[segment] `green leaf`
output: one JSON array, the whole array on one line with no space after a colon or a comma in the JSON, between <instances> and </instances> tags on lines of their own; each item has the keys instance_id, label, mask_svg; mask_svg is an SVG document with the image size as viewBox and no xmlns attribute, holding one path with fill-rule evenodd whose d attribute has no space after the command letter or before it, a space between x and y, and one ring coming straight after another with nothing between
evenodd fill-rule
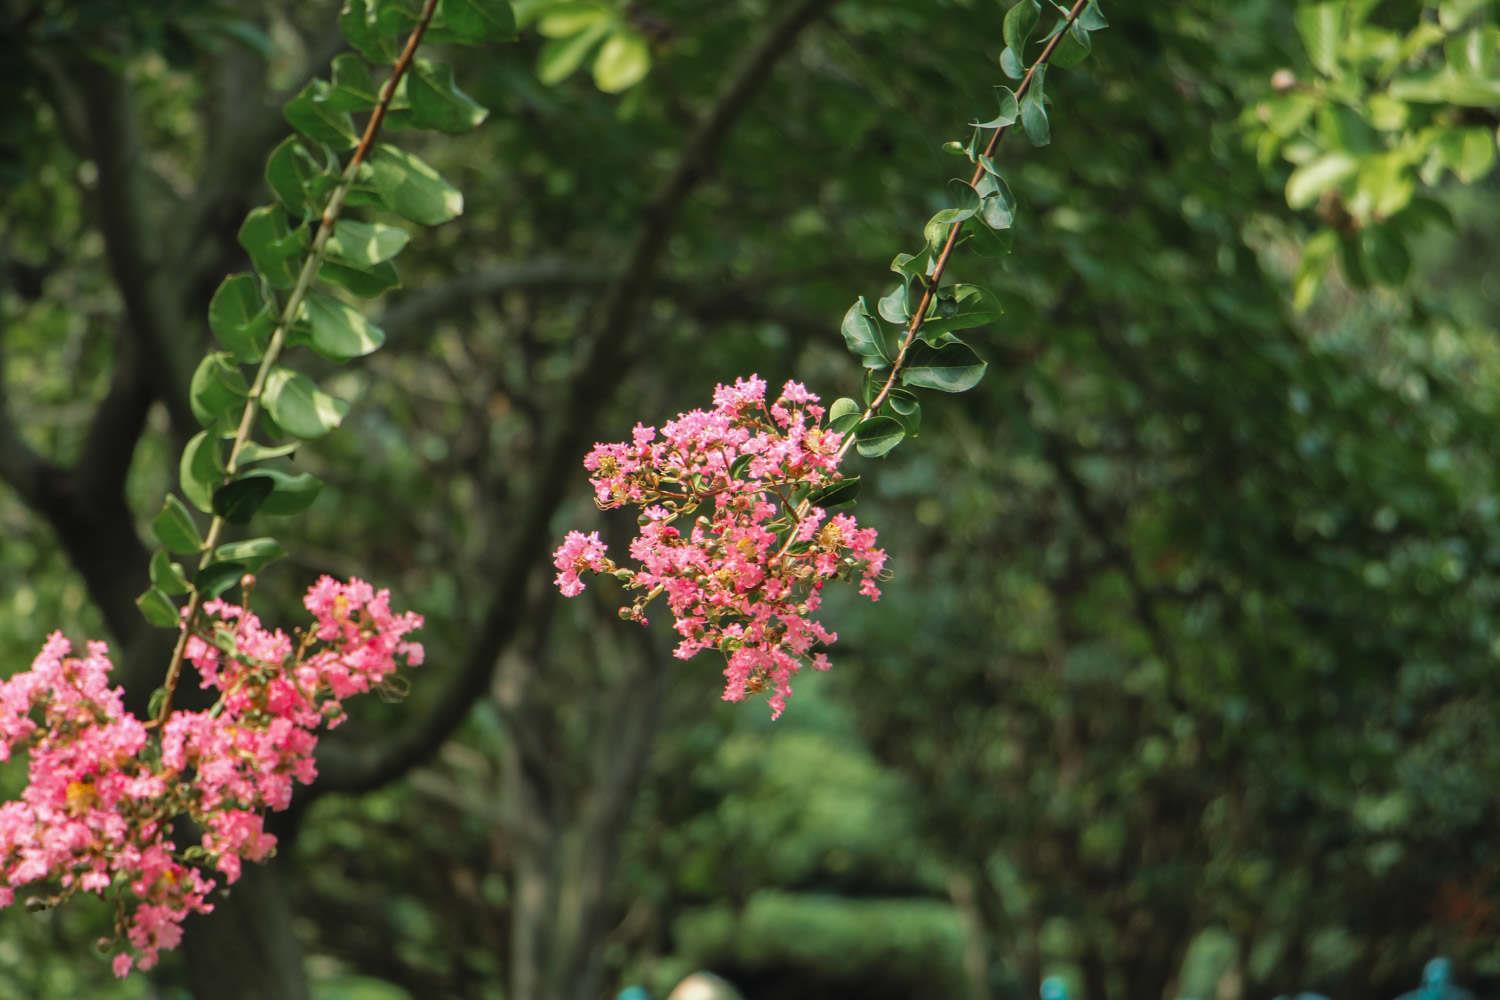
<instances>
[{"instance_id":1,"label":"green leaf","mask_svg":"<svg viewBox=\"0 0 1500 1000\"><path fill-rule=\"evenodd\" d=\"M904 253L898 253L891 263L891 270L905 278L909 281L923 279L929 274L932 264L931 254L925 250L915 255Z\"/></svg>"},{"instance_id":2,"label":"green leaf","mask_svg":"<svg viewBox=\"0 0 1500 1000\"><path fill-rule=\"evenodd\" d=\"M249 391L249 387L233 356L226 352L211 352L202 359L191 380L189 397L190 405L200 424L224 436L232 435L238 426Z\"/></svg>"},{"instance_id":3,"label":"green leaf","mask_svg":"<svg viewBox=\"0 0 1500 1000\"><path fill-rule=\"evenodd\" d=\"M842 397L834 401L829 410L827 416L830 429L841 433L845 433L854 427L860 420L862 409L854 400L847 397Z\"/></svg>"},{"instance_id":4,"label":"green leaf","mask_svg":"<svg viewBox=\"0 0 1500 1000\"><path fill-rule=\"evenodd\" d=\"M898 445L905 436L905 430L901 423L892 417L884 416L874 416L860 423L854 430L857 449L862 456L869 458L883 457Z\"/></svg>"},{"instance_id":5,"label":"green leaf","mask_svg":"<svg viewBox=\"0 0 1500 1000\"><path fill-rule=\"evenodd\" d=\"M979 383L987 368L987 363L981 360L973 350L960 341L952 341L940 347L933 347L926 343L913 343L901 373L902 385L938 390L951 393L965 392Z\"/></svg>"},{"instance_id":6,"label":"green leaf","mask_svg":"<svg viewBox=\"0 0 1500 1000\"><path fill-rule=\"evenodd\" d=\"M1313 204L1321 194L1339 184L1354 174L1360 163L1354 158L1343 152L1331 152L1307 162L1293 171L1286 184L1286 199L1289 206L1295 210L1300 210Z\"/></svg>"},{"instance_id":7,"label":"green leaf","mask_svg":"<svg viewBox=\"0 0 1500 1000\"><path fill-rule=\"evenodd\" d=\"M463 210L462 194L446 181L430 166L416 157L388 144L379 144L373 151L366 165L370 185L377 193L385 207L408 220L424 225L436 225L457 217Z\"/></svg>"},{"instance_id":8,"label":"green leaf","mask_svg":"<svg viewBox=\"0 0 1500 1000\"><path fill-rule=\"evenodd\" d=\"M1016 51L1008 47L1002 51L999 60L999 65L1005 75L1014 80L1019 80L1024 77L1026 69Z\"/></svg>"},{"instance_id":9,"label":"green leaf","mask_svg":"<svg viewBox=\"0 0 1500 1000\"><path fill-rule=\"evenodd\" d=\"M898 284L888 293L879 300L877 306L880 317L893 324L900 326L905 324L909 320L915 304L911 299L910 286L905 281Z\"/></svg>"},{"instance_id":10,"label":"green leaf","mask_svg":"<svg viewBox=\"0 0 1500 1000\"><path fill-rule=\"evenodd\" d=\"M922 413L920 403L914 393L899 389L893 389L887 399L887 404L906 430L909 436L916 436L921 425Z\"/></svg>"},{"instance_id":11,"label":"green leaf","mask_svg":"<svg viewBox=\"0 0 1500 1000\"><path fill-rule=\"evenodd\" d=\"M489 111L460 89L455 83L451 67L418 59L417 64L407 79L407 94L410 104L410 125L451 133L462 133L472 130L486 119Z\"/></svg>"},{"instance_id":12,"label":"green leaf","mask_svg":"<svg viewBox=\"0 0 1500 1000\"><path fill-rule=\"evenodd\" d=\"M233 562L213 562L198 573L195 585L200 595L207 600L218 597L240 582L247 570L244 564Z\"/></svg>"},{"instance_id":13,"label":"green leaf","mask_svg":"<svg viewBox=\"0 0 1500 1000\"><path fill-rule=\"evenodd\" d=\"M1003 21L1003 37L1006 47L1018 55L1023 52L1026 44L1035 28L1040 16L1040 4L1035 0L1020 0L1007 11Z\"/></svg>"},{"instance_id":14,"label":"green leaf","mask_svg":"<svg viewBox=\"0 0 1500 1000\"><path fill-rule=\"evenodd\" d=\"M987 258L999 258L1010 254L1014 245L1014 229L994 229L984 223L979 216L963 224L963 231L968 246L981 256Z\"/></svg>"},{"instance_id":15,"label":"green leaf","mask_svg":"<svg viewBox=\"0 0 1500 1000\"><path fill-rule=\"evenodd\" d=\"M163 549L158 549L153 554L150 564L149 576L153 587L168 595L179 595L188 592L190 586L182 566L171 559L169 553Z\"/></svg>"},{"instance_id":16,"label":"green leaf","mask_svg":"<svg viewBox=\"0 0 1500 1000\"><path fill-rule=\"evenodd\" d=\"M292 454L301 446L299 442L291 442L276 446L265 446L253 441L247 441L241 448L237 456L237 467L241 469L253 463L287 456Z\"/></svg>"},{"instance_id":17,"label":"green leaf","mask_svg":"<svg viewBox=\"0 0 1500 1000\"><path fill-rule=\"evenodd\" d=\"M256 270L275 288L288 289L294 285L301 256L307 247L307 230L303 227L291 228L284 210L278 205L257 207L249 212L238 233L239 242L249 254Z\"/></svg>"},{"instance_id":18,"label":"green leaf","mask_svg":"<svg viewBox=\"0 0 1500 1000\"><path fill-rule=\"evenodd\" d=\"M846 313L841 326L841 332L848 348L856 356L865 357L880 354L881 335L878 323L871 314L866 300L861 295Z\"/></svg>"},{"instance_id":19,"label":"green leaf","mask_svg":"<svg viewBox=\"0 0 1500 1000\"><path fill-rule=\"evenodd\" d=\"M1097 0L1091 0L1078 18L1078 23L1090 31L1100 30L1108 27L1108 23L1101 11Z\"/></svg>"},{"instance_id":20,"label":"green leaf","mask_svg":"<svg viewBox=\"0 0 1500 1000\"><path fill-rule=\"evenodd\" d=\"M981 199L980 209L978 215L990 229L1003 230L1011 228L1014 223L1015 201L1010 190L999 173L997 167L989 157L981 156L980 163L985 169L975 189Z\"/></svg>"},{"instance_id":21,"label":"green leaf","mask_svg":"<svg viewBox=\"0 0 1500 1000\"><path fill-rule=\"evenodd\" d=\"M576 72L593 49L609 32L610 24L607 19L597 19L579 32L570 36L550 38L542 47L539 53L537 67L537 76L543 84L550 86L560 83Z\"/></svg>"},{"instance_id":22,"label":"green leaf","mask_svg":"<svg viewBox=\"0 0 1500 1000\"><path fill-rule=\"evenodd\" d=\"M216 337L242 363L255 363L260 360L276 324L276 316L271 304L264 296L259 282L253 275L241 273L229 276L219 286L209 304L209 324Z\"/></svg>"},{"instance_id":23,"label":"green leaf","mask_svg":"<svg viewBox=\"0 0 1500 1000\"><path fill-rule=\"evenodd\" d=\"M651 66L651 55L648 43L643 36L632 30L620 30L611 35L601 48L593 64L593 73L596 86L602 91L608 93L619 93L633 86L646 76Z\"/></svg>"},{"instance_id":24,"label":"green leaf","mask_svg":"<svg viewBox=\"0 0 1500 1000\"><path fill-rule=\"evenodd\" d=\"M516 21L510 5L506 0L439 0L437 16L456 40L464 44L475 45L511 40L516 36Z\"/></svg>"},{"instance_id":25,"label":"green leaf","mask_svg":"<svg viewBox=\"0 0 1500 1000\"><path fill-rule=\"evenodd\" d=\"M1486 175L1494 165L1496 158L1496 140L1488 128L1465 128L1446 131L1439 140L1438 151L1445 165L1465 184L1473 183Z\"/></svg>"},{"instance_id":26,"label":"green leaf","mask_svg":"<svg viewBox=\"0 0 1500 1000\"><path fill-rule=\"evenodd\" d=\"M1490 78L1445 72L1424 75L1393 81L1388 92L1392 98L1419 103L1448 104L1466 107L1485 108L1500 108L1500 76Z\"/></svg>"},{"instance_id":27,"label":"green leaf","mask_svg":"<svg viewBox=\"0 0 1500 1000\"><path fill-rule=\"evenodd\" d=\"M854 504L860 492L861 480L858 475L847 477L809 494L807 501L811 504L827 510L839 509Z\"/></svg>"},{"instance_id":28,"label":"green leaf","mask_svg":"<svg viewBox=\"0 0 1500 1000\"><path fill-rule=\"evenodd\" d=\"M409 243L410 235L400 227L376 223L365 223L349 220L338 220L326 245L328 254L332 259L353 267L369 267L394 258Z\"/></svg>"},{"instance_id":29,"label":"green leaf","mask_svg":"<svg viewBox=\"0 0 1500 1000\"><path fill-rule=\"evenodd\" d=\"M739 456L730 464L728 471L728 477L732 480L742 480L746 475L749 467L755 459L756 455L747 453Z\"/></svg>"},{"instance_id":30,"label":"green leaf","mask_svg":"<svg viewBox=\"0 0 1500 1000\"><path fill-rule=\"evenodd\" d=\"M920 338L931 345L940 345L954 331L974 328L997 321L1003 314L1003 309L995 296L985 288L968 284L956 284L941 290L933 311L925 320L919 331Z\"/></svg>"},{"instance_id":31,"label":"green leaf","mask_svg":"<svg viewBox=\"0 0 1500 1000\"><path fill-rule=\"evenodd\" d=\"M332 63L331 84L326 91L325 103L329 110L347 112L364 112L372 110L379 101L378 89L367 62L359 56L352 53L342 53L334 58Z\"/></svg>"},{"instance_id":32,"label":"green leaf","mask_svg":"<svg viewBox=\"0 0 1500 1000\"><path fill-rule=\"evenodd\" d=\"M214 559L226 562L243 564L244 572L256 573L267 564L285 555L285 550L274 538L260 537L221 545L214 550Z\"/></svg>"},{"instance_id":33,"label":"green leaf","mask_svg":"<svg viewBox=\"0 0 1500 1000\"><path fill-rule=\"evenodd\" d=\"M1340 4L1326 2L1322 3L1304 3L1299 5L1294 16L1296 27L1313 66L1325 75L1333 75L1337 67L1338 49L1341 38L1341 27Z\"/></svg>"},{"instance_id":34,"label":"green leaf","mask_svg":"<svg viewBox=\"0 0 1500 1000\"><path fill-rule=\"evenodd\" d=\"M395 265L387 261L366 268L349 266L326 259L320 268L319 277L359 297L373 298L401 285L400 277Z\"/></svg>"},{"instance_id":35,"label":"green leaf","mask_svg":"<svg viewBox=\"0 0 1500 1000\"><path fill-rule=\"evenodd\" d=\"M354 307L333 296L313 290L307 295L294 340L297 344L307 346L334 361L344 361L365 356L375 351L384 343L385 335L381 328L371 323Z\"/></svg>"},{"instance_id":36,"label":"green leaf","mask_svg":"<svg viewBox=\"0 0 1500 1000\"><path fill-rule=\"evenodd\" d=\"M192 555L200 551L204 543L188 509L175 495L167 494L162 510L152 522L152 530L155 537L169 552L179 555Z\"/></svg>"},{"instance_id":37,"label":"green leaf","mask_svg":"<svg viewBox=\"0 0 1500 1000\"><path fill-rule=\"evenodd\" d=\"M263 471L257 471L244 475L239 475L232 481L218 488L214 493L212 499L213 512L233 524L238 525L247 524L264 501L273 491L276 484L274 479Z\"/></svg>"},{"instance_id":38,"label":"green leaf","mask_svg":"<svg viewBox=\"0 0 1500 1000\"><path fill-rule=\"evenodd\" d=\"M334 181L325 164L321 164L298 136L289 136L274 149L267 162L265 177L268 186L290 215L301 218L309 218L321 212L321 204L315 204L309 198L309 189L321 178L326 178L326 186L331 188Z\"/></svg>"},{"instance_id":39,"label":"green leaf","mask_svg":"<svg viewBox=\"0 0 1500 1000\"><path fill-rule=\"evenodd\" d=\"M1009 87L999 86L995 88L999 93L999 111L996 116L988 121L969 123L976 128L987 128L992 129L1010 126L1015 123L1019 115L1019 103L1014 93Z\"/></svg>"},{"instance_id":40,"label":"green leaf","mask_svg":"<svg viewBox=\"0 0 1500 1000\"><path fill-rule=\"evenodd\" d=\"M414 28L423 6L422 0L375 0L374 6L376 21L382 30L400 40L405 40Z\"/></svg>"},{"instance_id":41,"label":"green leaf","mask_svg":"<svg viewBox=\"0 0 1500 1000\"><path fill-rule=\"evenodd\" d=\"M306 473L294 474L275 468L256 469L257 475L268 475L273 481L275 489L260 506L259 513L275 516L286 516L298 514L310 507L321 491L322 483L315 476Z\"/></svg>"},{"instance_id":42,"label":"green leaf","mask_svg":"<svg viewBox=\"0 0 1500 1000\"><path fill-rule=\"evenodd\" d=\"M1064 69L1078 65L1086 59L1091 50L1091 41L1088 31L1075 20L1067 29L1065 35L1059 43L1051 59L1051 64Z\"/></svg>"},{"instance_id":43,"label":"green leaf","mask_svg":"<svg viewBox=\"0 0 1500 1000\"><path fill-rule=\"evenodd\" d=\"M223 465L220 459L218 437L210 430L198 432L185 446L179 461L179 473L181 486L184 494L193 505L205 513L212 512L212 497L223 476Z\"/></svg>"},{"instance_id":44,"label":"green leaf","mask_svg":"<svg viewBox=\"0 0 1500 1000\"><path fill-rule=\"evenodd\" d=\"M527 5L540 6L542 15L537 24L538 31L543 37L556 38L570 36L584 30L590 26L611 20L613 15L609 7L599 0L523 0Z\"/></svg>"},{"instance_id":45,"label":"green leaf","mask_svg":"<svg viewBox=\"0 0 1500 1000\"><path fill-rule=\"evenodd\" d=\"M935 213L929 222L929 226L946 226L964 221L977 213L980 207L980 197L977 191L963 180L955 178L950 180L947 187L950 207Z\"/></svg>"},{"instance_id":46,"label":"green leaf","mask_svg":"<svg viewBox=\"0 0 1500 1000\"><path fill-rule=\"evenodd\" d=\"M1410 201L1416 190L1416 181L1403 154L1398 152L1363 157L1355 186L1355 194L1349 204L1350 211L1360 219L1385 218L1400 212Z\"/></svg>"},{"instance_id":47,"label":"green leaf","mask_svg":"<svg viewBox=\"0 0 1500 1000\"><path fill-rule=\"evenodd\" d=\"M277 425L291 435L304 439L313 439L322 436L339 426L348 411L349 403L321 391L308 377L282 366L274 366L268 376L263 397L265 408Z\"/></svg>"},{"instance_id":48,"label":"green leaf","mask_svg":"<svg viewBox=\"0 0 1500 1000\"><path fill-rule=\"evenodd\" d=\"M1029 140L1037 147L1044 147L1050 143L1050 124L1048 115L1043 105L1043 99L1033 89L1025 95L1020 104L1022 126Z\"/></svg>"},{"instance_id":49,"label":"green leaf","mask_svg":"<svg viewBox=\"0 0 1500 1000\"><path fill-rule=\"evenodd\" d=\"M346 40L374 64L393 64L398 52L394 34L384 30L379 26L373 6L364 0L346 0L339 21L339 26Z\"/></svg>"},{"instance_id":50,"label":"green leaf","mask_svg":"<svg viewBox=\"0 0 1500 1000\"><path fill-rule=\"evenodd\" d=\"M358 137L348 112L339 110L330 101L332 88L326 81L312 80L284 106L283 113L287 121L300 133L335 150L347 150L357 145Z\"/></svg>"},{"instance_id":51,"label":"green leaf","mask_svg":"<svg viewBox=\"0 0 1500 1000\"><path fill-rule=\"evenodd\" d=\"M180 624L180 615L177 606L167 594L156 587L151 587L136 599L136 603L146 620L153 626L164 628L174 628Z\"/></svg>"}]
</instances>

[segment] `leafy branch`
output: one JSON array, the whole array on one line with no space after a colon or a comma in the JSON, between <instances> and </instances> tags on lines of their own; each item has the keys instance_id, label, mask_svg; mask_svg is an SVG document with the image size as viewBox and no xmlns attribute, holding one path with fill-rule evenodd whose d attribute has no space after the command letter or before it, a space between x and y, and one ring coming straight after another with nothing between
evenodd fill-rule
<instances>
[{"instance_id":1,"label":"leafy branch","mask_svg":"<svg viewBox=\"0 0 1500 1000\"><path fill-rule=\"evenodd\" d=\"M353 303L321 285L337 286L353 296L372 297L400 283L392 260L410 240L406 229L383 222L345 219L345 207L361 206L428 226L451 220L462 211L462 196L432 168L409 153L376 141L384 123L458 133L479 125L488 113L455 85L450 68L416 56L423 39L475 44L514 36L514 17L503 0L381 0L348 0L339 21L342 32L359 52L335 57L330 81L314 80L286 105L283 113L300 135L286 139L269 157L265 177L278 203L251 210L238 234L256 272L227 277L210 302L209 324L226 350L208 353L192 377L189 403L203 428L185 447L179 463L182 494L211 521L202 534L187 503L170 493L152 528L163 548L151 557L151 586L136 602L151 623L181 630L151 713L158 724L169 716L187 645L204 603L284 553L270 535L221 544L226 527L248 524L256 514L289 515L307 509L322 487L315 477L271 464L292 454L301 441L321 437L341 424L349 403L323 392L311 379L280 363L286 347L304 346L337 363L365 356L381 347L385 336ZM377 91L370 64L393 60L389 74ZM172 555L198 558L192 579ZM253 440L258 425L272 444ZM353 115L368 115L357 134ZM341 167L338 152L353 149ZM173 598L188 595L185 611Z\"/></svg>"},{"instance_id":2,"label":"leafy branch","mask_svg":"<svg viewBox=\"0 0 1500 1000\"><path fill-rule=\"evenodd\" d=\"M1039 0L1020 0L1006 13L1003 28L1006 46L1000 60L1003 71L1020 81L1015 90L999 87L999 110L991 119L971 123L973 131L967 143L950 142L946 148L968 158L975 166L968 181L953 179L951 204L933 215L925 227L927 246L917 254L899 253L891 267L903 280L872 308L861 296L843 317L842 332L846 344L867 369L862 405L849 398L836 400L829 410L831 428L846 434L840 454L855 446L864 457L882 457L920 428L921 408L913 388L958 393L975 387L988 369L986 363L955 332L986 325L1002 314L995 294L975 284L942 284L955 250L968 244L985 257L1009 254L1016 203L993 158L1000 140L1017 120L1035 146L1051 142L1045 90L1048 66L1074 66L1091 51L1090 33L1108 26L1095 0L1076 0L1070 9L1053 3L1060 17L1040 41L1041 51L1023 71L1022 55L1042 15ZM805 498L800 510L819 498ZM840 502L854 499L846 490Z\"/></svg>"}]
</instances>

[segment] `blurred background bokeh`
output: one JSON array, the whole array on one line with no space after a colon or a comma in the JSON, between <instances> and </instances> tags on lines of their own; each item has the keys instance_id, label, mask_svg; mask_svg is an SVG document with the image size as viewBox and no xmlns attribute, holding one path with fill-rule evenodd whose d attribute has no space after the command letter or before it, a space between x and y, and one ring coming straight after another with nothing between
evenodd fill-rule
<instances>
[{"instance_id":1,"label":"blurred background bokeh","mask_svg":"<svg viewBox=\"0 0 1500 1000\"><path fill-rule=\"evenodd\" d=\"M401 260L403 285L375 307L390 344L367 363L315 372L355 406L342 429L297 456L329 484L314 508L278 529L293 556L261 577L268 619L322 571L371 578L426 615L428 656L403 703L362 705L322 760L323 777L277 824L284 843L154 975L116 982L92 947L111 919L103 906L0 913L0 997L594 1000L633 986L660 998L694 970L711 969L748 998L1029 998L1054 974L1079 998L1395 997L1440 953L1479 996L1500 992L1500 344L1500 205L1493 167L1500 114L1500 27L1490 1L1109 3L1089 61L1049 76L1053 144L1006 140L999 157L1019 205L1012 255L958 266L1000 292L1007 316L969 339L992 364L973 393L929 401L921 434L887 460L864 462L860 519L879 528L894 574L880 603L830 598L834 670L801 678L785 716L721 701L717 658L673 661L670 629L622 624L607 584L565 603L551 587L550 547L572 526L628 539L629 517L593 511L578 448L708 402L715 383L748 373L801 380L830 400L858 385L837 324L853 297L885 293L893 255L920 247L922 225L966 164L940 148L992 109L1004 5L988 0L661 0L531 3L517 10L558 19L497 50L445 52L491 119L465 137L402 137L465 192L463 217L418 235ZM234 235L245 210L267 200L261 165L287 130L279 103L340 49L333 2L0 0L0 674L25 668L51 630L107 639L149 677L154 647L130 604L145 578L141 530L175 475L184 380L209 341L204 309L221 276L245 265ZM628 38L629 65L601 68L565 22L595 12ZM644 232L664 247L619 328L604 328Z\"/></svg>"}]
</instances>

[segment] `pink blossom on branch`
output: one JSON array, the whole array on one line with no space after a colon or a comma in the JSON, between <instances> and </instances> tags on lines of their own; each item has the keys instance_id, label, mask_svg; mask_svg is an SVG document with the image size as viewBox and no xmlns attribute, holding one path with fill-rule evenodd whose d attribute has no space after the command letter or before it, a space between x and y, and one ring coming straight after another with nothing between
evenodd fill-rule
<instances>
[{"instance_id":1,"label":"pink blossom on branch","mask_svg":"<svg viewBox=\"0 0 1500 1000\"><path fill-rule=\"evenodd\" d=\"M309 784L316 776L314 756L320 730L344 719L343 699L386 685L400 664L420 665L423 648L406 637L423 623L419 614L391 612L388 593L356 579L344 584L324 576L309 590L304 602L315 622L295 641L280 630L269 630L247 609L219 600L204 604L204 625L187 642L186 657L199 672L201 687L219 692L215 704L203 711L175 711L156 732L124 709L122 692L107 681L111 666L104 643L89 643L85 657L74 657L68 640L54 632L30 669L0 683L0 761L19 749L28 755L29 781L19 800L0 804L0 906L9 906L22 885L47 886L52 895L33 897L40 905L54 905L82 891L118 900L116 975L154 966L160 951L178 945L186 916L213 910L208 898L218 884L238 881L244 861L259 862L273 853L277 839L263 828L265 813L289 806L295 784ZM178 822L186 818L201 832L200 843L182 851L172 838Z\"/></svg>"},{"instance_id":2,"label":"pink blossom on branch","mask_svg":"<svg viewBox=\"0 0 1500 1000\"><path fill-rule=\"evenodd\" d=\"M597 533L570 532L555 554L556 584L566 597L583 592L582 572L610 573L638 595L621 616L645 624L645 606L664 594L681 638L674 655L685 660L708 648L717 647L726 657L724 698L733 702L768 689L773 719L783 712L793 676L805 665L827 670L828 660L819 649L835 642L838 636L814 618L828 580L858 581L860 593L875 601L887 554L875 545L877 534L844 513L831 514L818 502L846 479L839 469L844 437L822 424L825 413L816 395L791 380L768 405L766 383L754 375L715 388L713 410L691 410L658 428L635 425L630 442L598 443L584 459L599 508L641 507L639 532L628 548L636 568L622 568L609 559Z\"/></svg>"}]
</instances>

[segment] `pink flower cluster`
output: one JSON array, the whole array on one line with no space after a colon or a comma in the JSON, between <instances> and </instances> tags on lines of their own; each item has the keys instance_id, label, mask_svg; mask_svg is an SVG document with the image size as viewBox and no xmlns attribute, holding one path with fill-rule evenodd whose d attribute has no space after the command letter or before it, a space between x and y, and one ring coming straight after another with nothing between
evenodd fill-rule
<instances>
[{"instance_id":1,"label":"pink flower cluster","mask_svg":"<svg viewBox=\"0 0 1500 1000\"><path fill-rule=\"evenodd\" d=\"M316 621L296 641L279 630L267 631L253 613L221 600L207 602L201 629L187 638L186 657L198 670L202 688L219 692L213 706L200 711L175 711L158 730L124 710L121 689L109 685L110 664L105 643L89 643L84 658L72 657L69 640L54 632L30 669L0 683L0 762L19 749L29 754L29 782L20 799L0 805L0 907L12 904L17 887L37 882L53 887L53 894L35 901L50 906L83 890L117 900L116 975L155 965L159 951L177 946L187 915L212 911L208 897L218 884L238 881L244 861L261 861L275 848L276 838L264 829L265 812L289 806L294 784L313 781L319 726L334 726L344 718L343 699L389 683L399 664L420 665L423 648L405 637L423 624L419 614L391 612L388 595L355 578L346 584L324 576L308 591L304 603ZM202 838L184 850L172 839L178 819L190 819Z\"/></svg>"},{"instance_id":2,"label":"pink flower cluster","mask_svg":"<svg viewBox=\"0 0 1500 1000\"><path fill-rule=\"evenodd\" d=\"M674 654L685 660L712 646L726 655L724 700L734 701L768 689L773 719L784 710L793 675L805 665L827 670L828 660L818 647L831 645L838 636L811 616L820 607L824 583L833 579L857 580L860 592L874 601L887 554L875 546L876 534L844 513L831 514L818 503L840 486L844 436L822 424L824 409L804 385L790 380L768 406L765 382L754 376L716 387L713 410L689 410L658 429L636 424L630 442L599 444L584 459L599 508L642 507L639 535L629 545L637 569L617 567L597 533L570 532L554 555L558 587L568 597L583 592L582 572L609 573L638 595L621 616L645 624L645 606L664 593L681 639Z\"/></svg>"}]
</instances>

